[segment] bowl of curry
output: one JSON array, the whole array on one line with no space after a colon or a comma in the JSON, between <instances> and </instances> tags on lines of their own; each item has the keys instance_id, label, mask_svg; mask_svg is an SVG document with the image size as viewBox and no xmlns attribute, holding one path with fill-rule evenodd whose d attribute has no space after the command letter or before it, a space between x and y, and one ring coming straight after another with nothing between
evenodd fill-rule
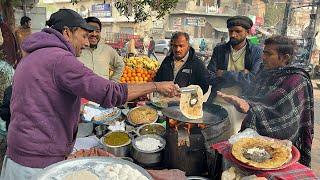
<instances>
[{"instance_id":1,"label":"bowl of curry","mask_svg":"<svg viewBox=\"0 0 320 180\"><path fill-rule=\"evenodd\" d=\"M165 134L166 130L164 126L162 124L158 123L152 123L150 124L145 124L141 126L137 129L137 132L138 136L150 134L153 134L158 135L163 137Z\"/></svg>"},{"instance_id":2,"label":"bowl of curry","mask_svg":"<svg viewBox=\"0 0 320 180\"><path fill-rule=\"evenodd\" d=\"M148 124L157 122L158 116L157 110L154 109L148 106L139 106L141 107L136 107L130 110L127 116L128 122L131 124L136 126L137 125Z\"/></svg>"},{"instance_id":3,"label":"bowl of curry","mask_svg":"<svg viewBox=\"0 0 320 180\"><path fill-rule=\"evenodd\" d=\"M100 139L101 144L102 144L104 149L109 152L116 156L120 157L124 157L128 155L130 150L131 143L131 139L129 135L126 131L113 131L108 133Z\"/></svg>"}]
</instances>

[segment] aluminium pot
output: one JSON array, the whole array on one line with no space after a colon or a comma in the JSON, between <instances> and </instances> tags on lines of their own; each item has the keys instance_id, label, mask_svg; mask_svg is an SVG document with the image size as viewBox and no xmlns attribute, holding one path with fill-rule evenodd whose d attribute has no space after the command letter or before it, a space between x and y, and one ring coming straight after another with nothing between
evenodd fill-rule
<instances>
[{"instance_id":1,"label":"aluminium pot","mask_svg":"<svg viewBox=\"0 0 320 180\"><path fill-rule=\"evenodd\" d=\"M131 144L131 139L129 134L125 131L113 131L108 133L100 139L101 144L102 144L104 149L109 152L118 157L125 157L129 155ZM127 134L129 138L129 141L121 145L116 146L110 145L105 143L104 139L114 132L121 132Z\"/></svg>"},{"instance_id":2,"label":"aluminium pot","mask_svg":"<svg viewBox=\"0 0 320 180\"><path fill-rule=\"evenodd\" d=\"M143 135L138 137L133 140L132 144L132 148L131 155L134 159L136 161L141 165L147 167L152 167L160 165L162 161L163 157L164 149L166 145L166 143L165 139L160 136L153 134L146 134L148 135ZM144 138L148 138L146 137L154 138L160 141L162 145L161 147L153 151L145 151L140 149L136 146L136 142L143 139Z\"/></svg>"}]
</instances>

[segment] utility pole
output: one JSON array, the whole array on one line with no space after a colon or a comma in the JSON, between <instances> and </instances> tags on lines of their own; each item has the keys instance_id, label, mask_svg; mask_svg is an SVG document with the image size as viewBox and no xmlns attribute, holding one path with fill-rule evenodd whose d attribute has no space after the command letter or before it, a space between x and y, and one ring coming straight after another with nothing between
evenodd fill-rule
<instances>
[{"instance_id":1,"label":"utility pole","mask_svg":"<svg viewBox=\"0 0 320 180\"><path fill-rule=\"evenodd\" d=\"M287 32L289 17L291 9L292 0L287 0L284 14L283 22L281 30L281 35L287 35Z\"/></svg>"},{"instance_id":2,"label":"utility pole","mask_svg":"<svg viewBox=\"0 0 320 180\"><path fill-rule=\"evenodd\" d=\"M26 1L24 0L22 0L23 12L24 16L28 15L27 14L27 8Z\"/></svg>"},{"instance_id":3,"label":"utility pole","mask_svg":"<svg viewBox=\"0 0 320 180\"><path fill-rule=\"evenodd\" d=\"M310 15L310 28L308 40L309 38L310 42L307 44L311 44L310 45L308 49L309 53L308 61L310 64L312 56L312 51L315 44L316 38L316 37L319 32L317 32L317 24L319 23L320 19L320 0L316 1L317 0L313 0L312 5L312 11Z\"/></svg>"},{"instance_id":4,"label":"utility pole","mask_svg":"<svg viewBox=\"0 0 320 180\"><path fill-rule=\"evenodd\" d=\"M315 26L315 31L316 31L318 27L318 31L320 29L320 0L318 0L317 5L316 15ZM319 58L317 63L319 64L320 62L320 51L319 53ZM317 32L315 32L319 34L317 35L320 36L320 32L319 31Z\"/></svg>"}]
</instances>

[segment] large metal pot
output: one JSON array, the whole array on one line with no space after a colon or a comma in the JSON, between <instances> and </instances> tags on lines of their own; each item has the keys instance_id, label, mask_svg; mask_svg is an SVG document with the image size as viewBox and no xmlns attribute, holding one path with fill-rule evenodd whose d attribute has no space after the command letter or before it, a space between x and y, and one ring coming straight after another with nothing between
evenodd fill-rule
<instances>
[{"instance_id":1,"label":"large metal pot","mask_svg":"<svg viewBox=\"0 0 320 180\"><path fill-rule=\"evenodd\" d=\"M124 157L128 156L130 151L131 141L129 134L125 131L113 131L108 133L100 139L101 144L102 144L104 149L109 152L113 154L118 157ZM124 144L118 146L114 146L112 145L106 144L104 139L114 132L121 132L127 134L129 137L129 141Z\"/></svg>"},{"instance_id":2,"label":"large metal pot","mask_svg":"<svg viewBox=\"0 0 320 180\"><path fill-rule=\"evenodd\" d=\"M140 136L134 139L132 143L132 149L131 154L134 159L140 164L143 166L150 167L156 166L160 164L161 164L163 157L163 151L166 145L166 141L160 136L152 134L150 134L146 135ZM162 145L159 149L152 151L144 151L140 149L136 146L136 142L143 139L144 138L148 138L146 137L154 138L158 140L162 143Z\"/></svg>"}]
</instances>

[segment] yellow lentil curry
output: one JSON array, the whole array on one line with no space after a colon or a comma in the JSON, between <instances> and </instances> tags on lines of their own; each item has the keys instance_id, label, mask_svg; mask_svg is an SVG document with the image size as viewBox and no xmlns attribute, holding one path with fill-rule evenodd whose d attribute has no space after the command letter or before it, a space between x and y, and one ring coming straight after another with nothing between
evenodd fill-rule
<instances>
[{"instance_id":1,"label":"yellow lentil curry","mask_svg":"<svg viewBox=\"0 0 320 180\"><path fill-rule=\"evenodd\" d=\"M109 134L104 138L104 143L108 145L114 146L118 146L126 144L130 139L128 135L129 134L127 134L123 132L113 132Z\"/></svg>"}]
</instances>

